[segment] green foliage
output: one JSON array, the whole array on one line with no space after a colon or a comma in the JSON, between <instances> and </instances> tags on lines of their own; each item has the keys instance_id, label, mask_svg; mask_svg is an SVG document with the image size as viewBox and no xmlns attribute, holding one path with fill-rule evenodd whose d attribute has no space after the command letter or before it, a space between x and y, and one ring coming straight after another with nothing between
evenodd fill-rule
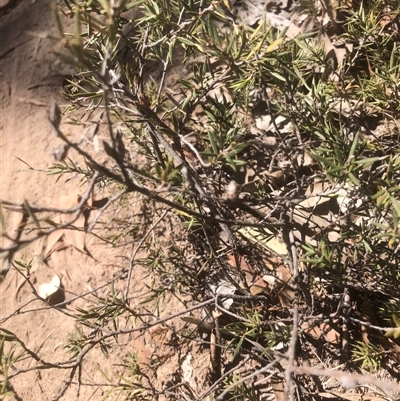
<instances>
[{"instance_id":1,"label":"green foliage","mask_svg":"<svg viewBox=\"0 0 400 401\"><path fill-rule=\"evenodd\" d=\"M385 320L388 324L390 326L394 325L395 327L388 329L385 333L385 337L393 337L396 341L400 336L400 303L393 300L392 302L385 304L384 308L381 307L380 314Z\"/></svg>"},{"instance_id":2,"label":"green foliage","mask_svg":"<svg viewBox=\"0 0 400 401\"><path fill-rule=\"evenodd\" d=\"M0 389L0 399L5 400L15 395L11 389L9 385L9 380L8 376L9 374L10 368L13 368L14 364L27 358L28 356L25 352L20 346L18 338L10 331L2 328L0 330L0 378L1 382Z\"/></svg>"},{"instance_id":3,"label":"green foliage","mask_svg":"<svg viewBox=\"0 0 400 401\"><path fill-rule=\"evenodd\" d=\"M257 343L261 348L288 350L294 328L292 302L284 303L280 292L292 287L302 320L311 313L329 320L343 318L362 307L362 301L369 293L381 299L383 317L391 322L385 335L399 339L398 286L400 194L399 119L400 45L398 34L385 28L382 19L386 2L378 1L342 11L345 19L335 38L347 45L344 57L335 46L328 54L320 40L327 31L316 23L314 31L288 37L288 29L276 29L263 18L254 27L233 23L226 1L143 0L114 2L103 0L65 3L74 22L74 33L67 36L59 22L59 38L65 49L59 56L78 70L64 90L68 104L63 111L66 116L81 108L87 113L103 108L108 136L103 143L108 162L100 161L75 146L86 162L83 167L70 159L53 165L48 172L59 177L72 172L87 180L99 173L96 184L111 191L124 191L119 206L128 209L138 194L148 200L147 206L152 213L161 205L168 205L176 222L182 221L184 240L162 233L138 244L148 254L140 262L148 271L148 292L139 305L149 305L155 315L170 297L188 295L201 299L221 277L249 299L234 303L220 332L228 337L222 340L237 358L246 345ZM95 296L88 305L76 309L77 327L65 348L75 357L95 341L107 357L113 346L111 340L101 338L104 329L117 334L126 322L138 315L124 295L112 286L107 297ZM128 399L147 397L137 355L133 352L124 357L120 372L110 375L98 368L113 391ZM262 298L250 296L246 273L238 258L245 255L260 279L286 263L300 272L294 282L283 282L279 288L266 288ZM352 361L371 371L383 368L385 351L370 343L358 342L351 336ZM114 231L100 234L115 246L131 241L148 225L113 217ZM224 387L237 383L231 392L232 399L258 399L260 395L252 383L240 382L241 374L233 373L224 380ZM310 207L300 203L315 196L314 187L322 183L330 188L320 196L337 206L326 213L320 212L322 201ZM262 245L279 234L290 249L289 258L274 249L267 251ZM240 234L238 226L260 226L257 244ZM326 341L321 347L313 345L311 356L333 346ZM263 130L254 128L257 118L268 121ZM308 2L310 15L317 17L316 2ZM232 181L239 193L228 194L227 188ZM350 306L343 306L344 294L351 294ZM296 256L301 244L301 266L297 266ZM140 15L132 17L128 11L139 7ZM226 259L232 256L237 266L227 266ZM17 268L29 271L27 265L16 262ZM296 243L286 240L296 232ZM394 11L400 7L399 2L392 2ZM390 17L398 18L398 10L390 13ZM304 162L306 154L312 158L308 164ZM65 134L56 133L68 143ZM273 137L275 145L266 144Z\"/></svg>"},{"instance_id":4,"label":"green foliage","mask_svg":"<svg viewBox=\"0 0 400 401\"><path fill-rule=\"evenodd\" d=\"M355 362L361 362L361 367L369 371L377 371L381 366L383 357L385 353L377 346L371 343L357 342L356 343L352 352L352 360Z\"/></svg>"}]
</instances>

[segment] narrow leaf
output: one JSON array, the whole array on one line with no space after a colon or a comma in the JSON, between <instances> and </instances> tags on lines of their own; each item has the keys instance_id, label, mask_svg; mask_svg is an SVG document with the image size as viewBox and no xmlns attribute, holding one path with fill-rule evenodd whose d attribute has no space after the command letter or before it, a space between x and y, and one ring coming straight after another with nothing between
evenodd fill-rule
<instances>
[{"instance_id":1,"label":"narrow leaf","mask_svg":"<svg viewBox=\"0 0 400 401\"><path fill-rule=\"evenodd\" d=\"M273 51L280 46L284 39L282 36L281 38L279 38L274 41L267 47L266 52L267 53L269 53Z\"/></svg>"}]
</instances>

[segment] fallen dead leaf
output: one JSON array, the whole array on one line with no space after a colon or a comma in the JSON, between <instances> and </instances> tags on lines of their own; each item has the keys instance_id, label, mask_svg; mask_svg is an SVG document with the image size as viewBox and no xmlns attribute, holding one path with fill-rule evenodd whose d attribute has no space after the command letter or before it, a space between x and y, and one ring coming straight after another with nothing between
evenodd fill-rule
<instances>
[{"instance_id":1,"label":"fallen dead leaf","mask_svg":"<svg viewBox=\"0 0 400 401\"><path fill-rule=\"evenodd\" d=\"M234 254L229 254L227 261L232 267L236 268L245 274L246 284L252 295L258 295L263 293L269 295L274 291L277 295L283 307L284 306L288 306L293 300L295 296L295 292L291 286L292 278L292 274L287 266L283 265L281 261L275 260L272 265L269 260L265 267L271 270L271 274L267 274L263 275L254 268L251 264L247 262L243 256L237 255L239 266L237 266L236 260ZM286 246L285 249L287 253Z\"/></svg>"},{"instance_id":2,"label":"fallen dead leaf","mask_svg":"<svg viewBox=\"0 0 400 401\"><path fill-rule=\"evenodd\" d=\"M324 181L317 181L308 187L305 193L306 199L300 202L299 201L299 205L305 208L312 208L322 203L326 202L330 200L324 193L328 191L331 187L329 183Z\"/></svg>"},{"instance_id":3,"label":"fallen dead leaf","mask_svg":"<svg viewBox=\"0 0 400 401\"><path fill-rule=\"evenodd\" d=\"M78 218L73 224L73 228L67 228L63 230L65 242L73 246L80 251L85 253L85 236L86 234L84 229L85 223L85 217L81 214ZM61 221L64 224L72 219L73 215L63 215Z\"/></svg>"},{"instance_id":4,"label":"fallen dead leaf","mask_svg":"<svg viewBox=\"0 0 400 401\"><path fill-rule=\"evenodd\" d=\"M314 160L307 149L305 149L304 152L304 154L300 154L297 158L297 163L298 161L299 166L309 166L314 164Z\"/></svg>"},{"instance_id":5,"label":"fallen dead leaf","mask_svg":"<svg viewBox=\"0 0 400 401\"><path fill-rule=\"evenodd\" d=\"M333 242L337 242L343 237L336 231L329 231L327 236L328 236L329 241Z\"/></svg>"},{"instance_id":6,"label":"fallen dead leaf","mask_svg":"<svg viewBox=\"0 0 400 401\"><path fill-rule=\"evenodd\" d=\"M153 370L150 368L151 364L151 359L153 355L153 350L151 346L147 342L143 333L134 339L132 344L137 354L138 359L138 363L141 369L147 374L149 379L153 377Z\"/></svg>"},{"instance_id":7,"label":"fallen dead leaf","mask_svg":"<svg viewBox=\"0 0 400 401\"><path fill-rule=\"evenodd\" d=\"M260 275L253 266L249 264L243 256L239 255L237 255L237 262L234 254L230 252L227 259L227 263L238 270L244 273L246 282L245 284L249 289L254 283L254 282L260 278ZM238 260L238 265L237 263Z\"/></svg>"},{"instance_id":8,"label":"fallen dead leaf","mask_svg":"<svg viewBox=\"0 0 400 401\"><path fill-rule=\"evenodd\" d=\"M284 380L276 377L272 377L274 378L271 378L271 385L273 392L275 396L276 401L286 401L285 395L284 392Z\"/></svg>"},{"instance_id":9,"label":"fallen dead leaf","mask_svg":"<svg viewBox=\"0 0 400 401\"><path fill-rule=\"evenodd\" d=\"M270 289L268 283L263 279L265 278L258 278L260 279L256 280L250 288L250 293L253 295L259 295L264 293L270 293Z\"/></svg>"},{"instance_id":10,"label":"fallen dead leaf","mask_svg":"<svg viewBox=\"0 0 400 401\"><path fill-rule=\"evenodd\" d=\"M149 329L150 337L151 335L152 340L156 341L157 343L165 345L170 343L172 334L168 327L164 325L158 325Z\"/></svg>"},{"instance_id":11,"label":"fallen dead leaf","mask_svg":"<svg viewBox=\"0 0 400 401\"><path fill-rule=\"evenodd\" d=\"M275 285L273 289L274 291L278 290L278 298L280 302L283 307L288 307L293 301L295 297L295 291L291 285L293 281L293 275L288 266L280 265L276 270L276 276Z\"/></svg>"},{"instance_id":12,"label":"fallen dead leaf","mask_svg":"<svg viewBox=\"0 0 400 401\"><path fill-rule=\"evenodd\" d=\"M46 240L46 247L44 253L44 260L46 260L51 254L53 252L58 250L56 246L56 245L59 241L63 235L63 230L56 230L49 235Z\"/></svg>"},{"instance_id":13,"label":"fallen dead leaf","mask_svg":"<svg viewBox=\"0 0 400 401\"><path fill-rule=\"evenodd\" d=\"M311 326L307 323L309 322L305 322L300 326L305 334L309 335L313 338L317 340L321 339L322 337L328 342L335 345L339 345L341 341L340 334L327 323L322 323L317 326Z\"/></svg>"}]
</instances>

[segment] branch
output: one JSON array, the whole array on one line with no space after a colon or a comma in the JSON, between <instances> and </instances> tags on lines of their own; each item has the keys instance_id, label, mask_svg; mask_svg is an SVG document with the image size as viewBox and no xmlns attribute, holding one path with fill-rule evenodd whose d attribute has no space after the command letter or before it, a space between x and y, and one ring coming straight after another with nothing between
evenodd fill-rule
<instances>
[{"instance_id":1,"label":"branch","mask_svg":"<svg viewBox=\"0 0 400 401\"><path fill-rule=\"evenodd\" d=\"M30 204L26 201L22 203L15 204L22 209L27 211L34 220L35 218L34 213L38 212L49 211L57 213L70 213L74 212L74 215L70 221L47 230L40 231L36 236L26 239L18 241L16 244L7 248L0 248L0 252L11 252L15 251L21 247L21 246L29 244L37 240L42 237L50 235L52 232L69 227L77 220L82 212L83 208L88 200L93 189L99 176L99 172L95 172L92 177L89 184L88 188L81 198L81 200L76 207L71 208L67 209L59 209L42 207L36 206L33 209ZM9 204L12 202L0 201L4 204Z\"/></svg>"}]
</instances>

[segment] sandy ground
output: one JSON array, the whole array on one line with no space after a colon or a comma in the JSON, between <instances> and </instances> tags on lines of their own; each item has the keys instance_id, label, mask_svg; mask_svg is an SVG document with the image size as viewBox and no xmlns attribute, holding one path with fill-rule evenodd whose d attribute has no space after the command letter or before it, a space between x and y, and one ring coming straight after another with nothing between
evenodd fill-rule
<instances>
[{"instance_id":1,"label":"sandy ground","mask_svg":"<svg viewBox=\"0 0 400 401\"><path fill-rule=\"evenodd\" d=\"M36 204L51 204L77 186L79 182L72 180L67 183L64 178L56 182L56 177L46 174L46 170L53 161L52 150L59 145L47 117L50 100L61 102L60 86L46 85L28 89L43 82L47 77L70 72L70 67L63 65L51 51L58 44L48 36L57 34L48 0L22 2L0 18L1 52L0 88L1 98L1 198L17 202L27 201ZM13 331L29 348L49 362L69 359L63 348L70 332L74 329L74 321L63 314L46 308L42 301L34 301L26 310L32 311L11 318L4 323L3 327ZM67 292L66 299L96 287L100 280L110 278L115 272L114 268L103 269L112 259L112 251L108 259L102 257L105 249L91 245L91 251L104 262L98 262L72 247L56 252L57 256L46 266L40 265L34 273L33 281L37 283L57 273L60 277ZM20 400L50 400L55 398L64 384L63 380L69 376L67 371L49 370L40 372L30 372L17 377L11 382ZM31 291L14 271L10 271L5 280L0 286L1 303L1 318L8 316L33 298ZM96 400L102 396L92 388L83 387L80 391L80 399L88 399L93 393ZM18 218L16 213L4 212L7 231ZM14 257L33 257L39 248L32 246ZM76 399L76 390L67 392L64 399ZM34 365L35 361L27 361L23 367L28 368Z\"/></svg>"}]
</instances>

